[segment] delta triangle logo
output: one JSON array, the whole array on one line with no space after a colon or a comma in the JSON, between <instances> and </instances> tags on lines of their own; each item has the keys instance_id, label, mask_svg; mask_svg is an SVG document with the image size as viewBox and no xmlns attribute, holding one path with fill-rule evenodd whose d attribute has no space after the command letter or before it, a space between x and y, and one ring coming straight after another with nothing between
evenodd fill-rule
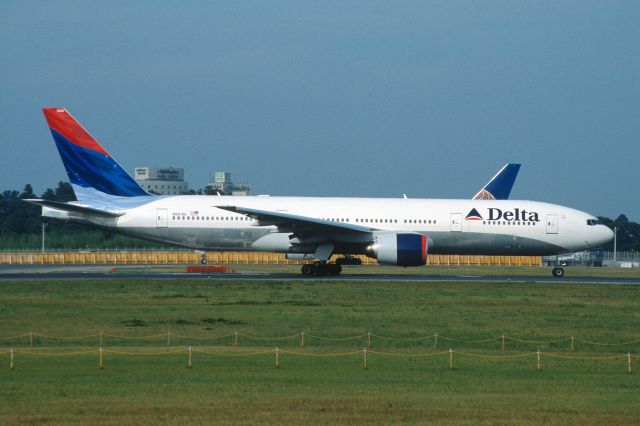
<instances>
[{"instance_id":1,"label":"delta triangle logo","mask_svg":"<svg viewBox=\"0 0 640 426\"><path fill-rule=\"evenodd\" d=\"M474 208L472 208L472 209L467 215L465 218L465 220L483 220L483 219L479 212Z\"/></svg>"}]
</instances>

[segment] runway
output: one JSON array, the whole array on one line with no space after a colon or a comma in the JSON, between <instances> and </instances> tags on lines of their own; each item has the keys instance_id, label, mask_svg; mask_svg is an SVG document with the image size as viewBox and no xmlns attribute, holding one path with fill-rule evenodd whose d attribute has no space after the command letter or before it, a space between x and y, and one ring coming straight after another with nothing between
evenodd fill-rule
<instances>
[{"instance_id":1,"label":"runway","mask_svg":"<svg viewBox=\"0 0 640 426\"><path fill-rule=\"evenodd\" d=\"M217 280L234 281L241 280L264 281L358 281L377 282L460 282L572 284L621 285L640 285L640 273L635 277L617 277L571 276L568 272L562 279L551 276L529 275L478 275L456 274L428 274L424 273L408 274L387 274L357 273L358 269L354 268L337 276L318 276L306 277L297 272L252 272L222 273L188 273L175 270L177 265L150 266L130 265L0 265L0 281L17 280L130 280L134 279L175 280Z\"/></svg>"}]
</instances>

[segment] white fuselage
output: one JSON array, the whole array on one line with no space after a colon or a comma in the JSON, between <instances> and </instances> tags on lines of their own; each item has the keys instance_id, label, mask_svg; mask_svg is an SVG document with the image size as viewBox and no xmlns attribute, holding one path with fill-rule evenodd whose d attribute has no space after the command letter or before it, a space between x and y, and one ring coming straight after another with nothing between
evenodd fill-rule
<instances>
[{"instance_id":1,"label":"white fuselage","mask_svg":"<svg viewBox=\"0 0 640 426\"><path fill-rule=\"evenodd\" d=\"M541 202L510 200L396 199L368 198L279 197L259 196L242 197L220 196L160 196L147 198L136 207L128 208L122 216L115 218L88 218L83 215L45 208L45 215L80 221L111 228L130 235L202 250L241 250L272 251L288 253L312 253L319 244L330 242L335 248L334 253L361 254L371 242L371 236L386 232L419 233L427 235L429 253L481 254L494 255L547 255L582 250L603 244L611 239L613 233L606 226L593 223L595 216L570 208ZM290 214L328 222L370 228L371 233L331 232L321 237L297 238L293 233L273 224L266 224L246 215L219 208L233 206Z\"/></svg>"}]
</instances>

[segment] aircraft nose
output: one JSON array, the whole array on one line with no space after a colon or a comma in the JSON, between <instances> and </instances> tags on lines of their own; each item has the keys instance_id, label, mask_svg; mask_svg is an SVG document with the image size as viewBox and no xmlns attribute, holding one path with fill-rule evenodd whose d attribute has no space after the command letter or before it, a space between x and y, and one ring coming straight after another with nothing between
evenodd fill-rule
<instances>
[{"instance_id":1,"label":"aircraft nose","mask_svg":"<svg viewBox=\"0 0 640 426\"><path fill-rule=\"evenodd\" d=\"M614 238L614 233L611 229L604 225L597 225L596 228L597 235L596 239L598 240L597 244L604 244L610 241Z\"/></svg>"}]
</instances>

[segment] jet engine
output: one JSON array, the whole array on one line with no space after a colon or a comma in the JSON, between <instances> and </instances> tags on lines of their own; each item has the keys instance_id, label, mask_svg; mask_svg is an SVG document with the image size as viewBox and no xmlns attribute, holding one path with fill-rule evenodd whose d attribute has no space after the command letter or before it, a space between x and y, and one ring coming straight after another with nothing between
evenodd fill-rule
<instances>
[{"instance_id":1,"label":"jet engine","mask_svg":"<svg viewBox=\"0 0 640 426\"><path fill-rule=\"evenodd\" d=\"M425 265L427 253L427 239L426 235L414 233L384 233L375 236L374 241L367 249L367 255L378 260L379 264L401 266L420 266Z\"/></svg>"}]
</instances>

